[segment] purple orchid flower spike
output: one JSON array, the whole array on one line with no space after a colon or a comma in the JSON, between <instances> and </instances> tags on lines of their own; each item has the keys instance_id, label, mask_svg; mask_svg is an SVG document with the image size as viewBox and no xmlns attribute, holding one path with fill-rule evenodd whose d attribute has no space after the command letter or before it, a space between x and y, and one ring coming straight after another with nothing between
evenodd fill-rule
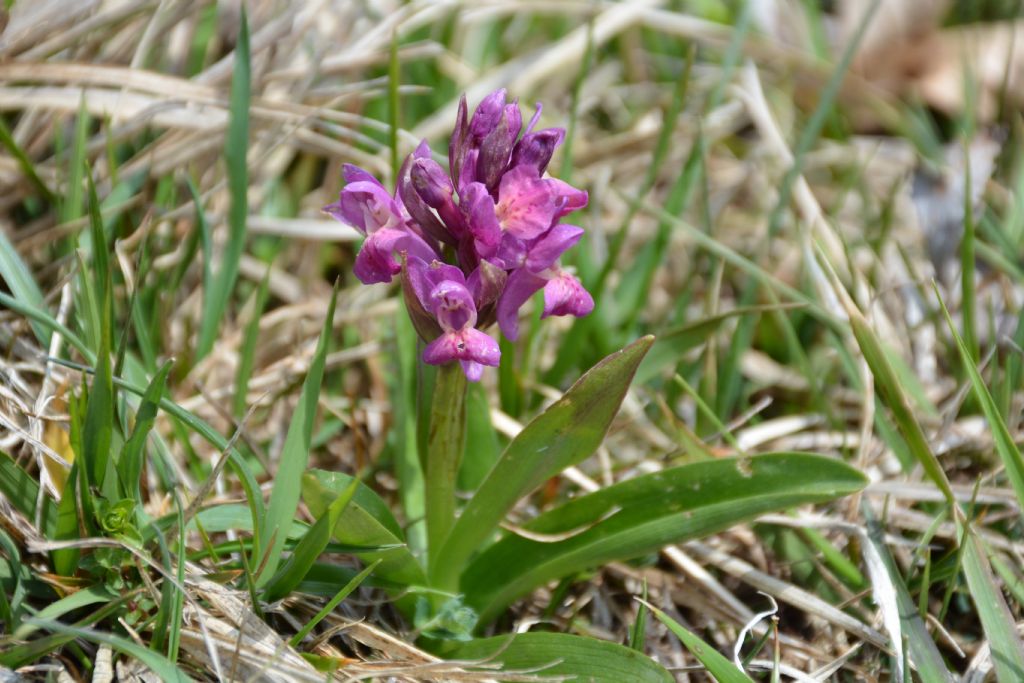
<instances>
[{"instance_id":1,"label":"purple orchid flower spike","mask_svg":"<svg viewBox=\"0 0 1024 683\"><path fill-rule=\"evenodd\" d=\"M501 88L487 95L470 115L465 95L460 99L454 129L448 145L448 170L435 161L425 140L407 158L398 175L394 195L363 168L344 166L346 184L337 202L324 208L328 214L360 231L366 238L355 262L354 273L364 283L389 282L400 272L408 312L418 333L428 343L423 354L424 362L441 366L458 361L468 380L479 381L484 367L498 365L500 354L497 342L483 331L495 321L506 338L517 339L519 310L535 293L544 290L543 318L554 315L585 316L593 310L594 300L577 278L558 265L562 255L582 239L583 229L560 221L588 204L587 192L546 175L553 153L566 137L563 128L535 129L542 111L540 103L524 130L520 105Z\"/></svg>"}]
</instances>

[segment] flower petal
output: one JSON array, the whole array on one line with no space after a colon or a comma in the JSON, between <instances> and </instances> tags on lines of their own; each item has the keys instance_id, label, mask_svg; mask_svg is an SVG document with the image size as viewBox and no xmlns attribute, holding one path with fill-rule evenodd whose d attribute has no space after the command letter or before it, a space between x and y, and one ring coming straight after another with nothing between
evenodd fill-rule
<instances>
[{"instance_id":1,"label":"flower petal","mask_svg":"<svg viewBox=\"0 0 1024 683\"><path fill-rule=\"evenodd\" d=\"M504 229L515 236L524 239L533 239L547 230L551 225L557 208L547 182L541 179L534 168L526 166L517 166L503 175L499 190L499 200L496 209L499 221Z\"/></svg>"},{"instance_id":2,"label":"flower petal","mask_svg":"<svg viewBox=\"0 0 1024 683\"><path fill-rule=\"evenodd\" d=\"M483 184L474 182L465 187L461 194L461 206L468 232L473 237L477 254L485 259L494 255L501 240L502 234L495 210L495 202Z\"/></svg>"},{"instance_id":3,"label":"flower petal","mask_svg":"<svg viewBox=\"0 0 1024 683\"><path fill-rule=\"evenodd\" d=\"M480 380L482 376L484 366L473 361L461 360L460 361L463 371L467 379L472 382L476 382Z\"/></svg>"},{"instance_id":4,"label":"flower petal","mask_svg":"<svg viewBox=\"0 0 1024 683\"><path fill-rule=\"evenodd\" d=\"M556 224L530 247L525 263L526 267L533 272L538 273L552 266L562 254L577 243L585 231L577 226L566 224Z\"/></svg>"},{"instance_id":5,"label":"flower petal","mask_svg":"<svg viewBox=\"0 0 1024 683\"><path fill-rule=\"evenodd\" d=\"M399 207L391 196L375 178L348 183L341 191L338 202L326 206L323 210L336 219L353 227L365 235L383 228L394 228L402 224L403 220Z\"/></svg>"},{"instance_id":6,"label":"flower petal","mask_svg":"<svg viewBox=\"0 0 1024 683\"><path fill-rule=\"evenodd\" d=\"M457 360L461 362L468 379L478 381L482 373L482 366L496 367L500 361L500 351L498 343L488 335L474 328L468 328L461 331L447 332L427 345L422 356L424 362L434 365L443 365Z\"/></svg>"},{"instance_id":7,"label":"flower petal","mask_svg":"<svg viewBox=\"0 0 1024 683\"><path fill-rule=\"evenodd\" d=\"M588 193L584 190L577 189L565 182L555 178L548 178L547 181L557 207L556 218L560 218L576 210L584 208L588 202Z\"/></svg>"},{"instance_id":8,"label":"flower petal","mask_svg":"<svg viewBox=\"0 0 1024 683\"><path fill-rule=\"evenodd\" d=\"M353 269L357 278L365 284L371 284L391 281L394 275L401 271L401 264L392 256L397 247L407 239L409 233L404 230L389 228L384 228L371 233L364 242L362 247L357 256Z\"/></svg>"},{"instance_id":9,"label":"flower petal","mask_svg":"<svg viewBox=\"0 0 1024 683\"><path fill-rule=\"evenodd\" d=\"M594 300L576 277L566 272L562 271L544 285L544 298L545 302L542 317L568 315L583 317L589 314L594 308Z\"/></svg>"},{"instance_id":10,"label":"flower petal","mask_svg":"<svg viewBox=\"0 0 1024 683\"><path fill-rule=\"evenodd\" d=\"M435 285L429 296L431 310L443 330L447 332L458 331L473 327L477 320L477 313L472 294L464 284L454 280L443 280Z\"/></svg>"},{"instance_id":11,"label":"flower petal","mask_svg":"<svg viewBox=\"0 0 1024 683\"><path fill-rule=\"evenodd\" d=\"M501 331L508 339L513 341L518 338L518 314L521 307L535 293L545 286L546 280L524 268L520 268L512 272L508 279L504 291L498 301L496 312L497 318Z\"/></svg>"},{"instance_id":12,"label":"flower petal","mask_svg":"<svg viewBox=\"0 0 1024 683\"><path fill-rule=\"evenodd\" d=\"M383 185L369 172L359 167L352 164L344 164L342 170L343 177L346 183L353 183L363 181L367 181L375 183L383 188Z\"/></svg>"},{"instance_id":13,"label":"flower petal","mask_svg":"<svg viewBox=\"0 0 1024 683\"><path fill-rule=\"evenodd\" d=\"M401 270L401 262L395 255L405 251L409 256L427 262L437 258L436 252L418 235L405 228L382 228L370 234L364 242L354 264L354 272L358 279L365 284L388 282Z\"/></svg>"},{"instance_id":14,"label":"flower petal","mask_svg":"<svg viewBox=\"0 0 1024 683\"><path fill-rule=\"evenodd\" d=\"M464 356L460 356L460 360L471 361L492 367L498 366L500 361L500 348L498 342L489 335L475 328L467 328L460 333L465 343Z\"/></svg>"},{"instance_id":15,"label":"flower petal","mask_svg":"<svg viewBox=\"0 0 1024 683\"><path fill-rule=\"evenodd\" d=\"M504 289L508 276L505 270L486 260L481 260L467 279L467 286L472 293L477 311L495 302Z\"/></svg>"}]
</instances>

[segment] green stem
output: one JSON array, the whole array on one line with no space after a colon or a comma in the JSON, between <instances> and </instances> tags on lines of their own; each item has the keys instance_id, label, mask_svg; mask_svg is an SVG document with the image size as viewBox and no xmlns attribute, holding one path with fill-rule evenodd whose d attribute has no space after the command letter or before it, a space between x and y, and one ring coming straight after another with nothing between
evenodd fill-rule
<instances>
[{"instance_id":1,"label":"green stem","mask_svg":"<svg viewBox=\"0 0 1024 683\"><path fill-rule=\"evenodd\" d=\"M430 425L425 462L425 499L430 576L434 576L441 559L436 555L447 538L455 520L455 489L458 470L464 450L466 430L466 403L467 381L461 367L457 362L438 368L430 413Z\"/></svg>"}]
</instances>

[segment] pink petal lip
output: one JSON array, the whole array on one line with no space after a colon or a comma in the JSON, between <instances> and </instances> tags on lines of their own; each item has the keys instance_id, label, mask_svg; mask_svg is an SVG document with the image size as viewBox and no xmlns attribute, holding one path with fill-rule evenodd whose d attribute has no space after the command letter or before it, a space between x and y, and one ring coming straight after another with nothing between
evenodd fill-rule
<instances>
[{"instance_id":1,"label":"pink petal lip","mask_svg":"<svg viewBox=\"0 0 1024 683\"><path fill-rule=\"evenodd\" d=\"M547 182L539 177L535 168L524 166L518 166L505 174L501 180L499 188L499 200L495 210L503 229L520 239L533 239L547 230L552 224L557 208L551 191Z\"/></svg>"}]
</instances>

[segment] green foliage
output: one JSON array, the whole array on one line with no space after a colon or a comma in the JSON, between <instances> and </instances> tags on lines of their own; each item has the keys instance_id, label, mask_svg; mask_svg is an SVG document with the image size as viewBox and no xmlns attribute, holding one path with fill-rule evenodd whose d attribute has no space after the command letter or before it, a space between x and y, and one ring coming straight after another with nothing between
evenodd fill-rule
<instances>
[{"instance_id":1,"label":"green foliage","mask_svg":"<svg viewBox=\"0 0 1024 683\"><path fill-rule=\"evenodd\" d=\"M233 69L229 112L230 121L225 146L225 156L231 201L228 219L229 234L219 270L214 279L206 281L209 286L204 290L204 304L196 357L203 358L212 349L220 322L225 314L239 271L239 264L246 244L248 207L248 167L251 72L251 59L248 23L245 10L243 6Z\"/></svg>"},{"instance_id":2,"label":"green foliage","mask_svg":"<svg viewBox=\"0 0 1024 683\"><path fill-rule=\"evenodd\" d=\"M323 328L305 379L297 408L293 414L281 452L280 462L267 509L261 520L257 540L262 571L258 579L258 586L265 586L275 574L286 539L279 533L294 517L300 494L303 473L306 469L330 336L332 330L337 293L335 289L328 307Z\"/></svg>"},{"instance_id":3,"label":"green foliage","mask_svg":"<svg viewBox=\"0 0 1024 683\"><path fill-rule=\"evenodd\" d=\"M806 454L782 453L696 463L636 477L573 500L546 512L525 525L523 535L509 534L480 554L465 570L460 585L470 604L480 610L483 622L492 618L511 601L543 583L615 560L626 560L653 552L666 545L713 533L765 513L807 503L825 501L858 491L867 481L857 470L833 459Z\"/></svg>"},{"instance_id":4,"label":"green foliage","mask_svg":"<svg viewBox=\"0 0 1024 683\"><path fill-rule=\"evenodd\" d=\"M708 644L660 610L645 602L644 604L651 610L656 618L667 626L670 630L701 663L718 683L752 683L752 679Z\"/></svg>"},{"instance_id":5,"label":"green foliage","mask_svg":"<svg viewBox=\"0 0 1024 683\"><path fill-rule=\"evenodd\" d=\"M595 683L620 683L627 680L639 683L669 683L674 679L663 667L644 655L621 645L586 637L555 633L533 632L506 636L498 636L454 645L444 651L447 657L463 660L493 660L501 664L501 670L513 672L531 671L541 676L553 676L566 675Z\"/></svg>"}]
</instances>

